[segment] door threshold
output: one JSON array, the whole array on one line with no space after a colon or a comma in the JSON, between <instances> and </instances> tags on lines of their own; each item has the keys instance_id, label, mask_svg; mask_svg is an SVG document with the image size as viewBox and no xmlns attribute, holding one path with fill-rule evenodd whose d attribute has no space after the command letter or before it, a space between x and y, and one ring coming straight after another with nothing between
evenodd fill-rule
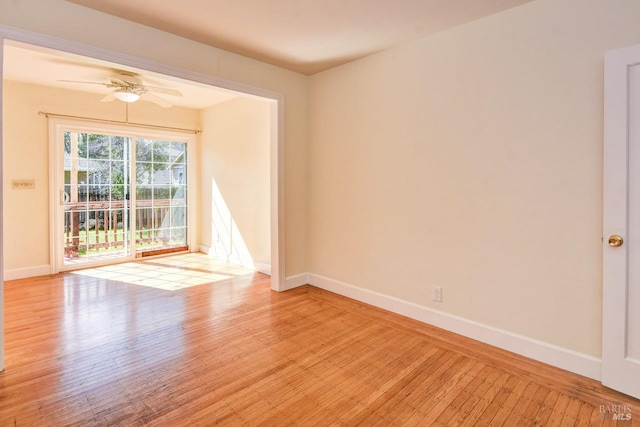
<instances>
[{"instance_id":1,"label":"door threshold","mask_svg":"<svg viewBox=\"0 0 640 427\"><path fill-rule=\"evenodd\" d=\"M153 250L149 250L135 253L135 259L145 258L149 257L162 255L188 252L190 247L186 246L176 246L178 247L164 248Z\"/></svg>"}]
</instances>

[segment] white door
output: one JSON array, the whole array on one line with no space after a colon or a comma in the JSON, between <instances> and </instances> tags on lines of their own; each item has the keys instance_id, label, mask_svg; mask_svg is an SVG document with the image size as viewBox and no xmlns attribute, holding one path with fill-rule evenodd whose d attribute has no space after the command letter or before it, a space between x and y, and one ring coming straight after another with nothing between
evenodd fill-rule
<instances>
[{"instance_id":1,"label":"white door","mask_svg":"<svg viewBox=\"0 0 640 427\"><path fill-rule=\"evenodd\" d=\"M602 381L604 385L640 399L640 44L632 47L609 52L605 61L605 136L604 159L603 292L603 318Z\"/></svg>"}]
</instances>

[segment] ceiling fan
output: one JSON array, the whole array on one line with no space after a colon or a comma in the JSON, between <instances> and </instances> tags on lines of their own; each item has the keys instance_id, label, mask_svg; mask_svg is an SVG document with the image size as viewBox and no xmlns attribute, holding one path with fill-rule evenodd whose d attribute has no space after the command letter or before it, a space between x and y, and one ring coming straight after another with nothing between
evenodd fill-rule
<instances>
[{"instance_id":1,"label":"ceiling fan","mask_svg":"<svg viewBox=\"0 0 640 427\"><path fill-rule=\"evenodd\" d=\"M177 90L167 88L145 85L137 74L123 71L119 71L117 75L109 77L109 82L96 82L65 80L58 80L64 82L99 85L101 85L114 90L101 99L101 102L109 102L117 99L124 102L130 103L135 102L141 99L147 101L154 103L162 107L167 108L173 106L170 102L156 95L157 93L174 96L182 96L181 92Z\"/></svg>"}]
</instances>

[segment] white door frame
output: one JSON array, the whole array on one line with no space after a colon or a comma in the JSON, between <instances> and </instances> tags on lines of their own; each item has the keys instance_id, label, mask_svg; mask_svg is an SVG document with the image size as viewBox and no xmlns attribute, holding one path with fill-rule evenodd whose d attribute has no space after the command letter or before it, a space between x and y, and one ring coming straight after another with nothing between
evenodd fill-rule
<instances>
[{"instance_id":1,"label":"white door frame","mask_svg":"<svg viewBox=\"0 0 640 427\"><path fill-rule=\"evenodd\" d=\"M2 77L3 63L3 47L6 40L26 43L134 67L203 84L217 87L269 100L271 107L270 164L271 268L271 288L276 291L285 291L285 231L284 170L284 94L204 74L134 56L89 45L11 27L0 24L0 82ZM4 351L4 308L3 256L0 256L0 371L5 368ZM2 186L2 179L0 175L0 248L2 248L3 227L2 204L3 195ZM0 83L0 161L2 161L2 87Z\"/></svg>"},{"instance_id":2,"label":"white door frame","mask_svg":"<svg viewBox=\"0 0 640 427\"><path fill-rule=\"evenodd\" d=\"M640 64L640 45L608 52L605 58L605 113L603 203L603 311L602 362L602 381L605 385L636 397L640 397L640 381L633 377L632 372L637 372L638 362L627 357L628 316L629 256L629 188L630 184L629 151L629 70L631 66ZM622 246L612 247L608 244L611 235L620 235L625 241Z\"/></svg>"},{"instance_id":3,"label":"white door frame","mask_svg":"<svg viewBox=\"0 0 640 427\"><path fill-rule=\"evenodd\" d=\"M103 261L89 261L70 266L65 266L61 252L64 240L62 228L63 220L63 212L60 193L64 187L64 180L62 175L64 171L61 142L65 131L85 132L89 130L103 134L117 134L131 139L131 164L135 164L135 141L139 138L149 138L185 142L187 146L187 206L187 230L187 242L190 252L197 251L196 238L198 228L195 213L195 207L199 205L195 195L198 189L197 176L197 167L198 163L195 134L168 130L157 130L130 125L116 124L104 124L77 119L57 118L49 118L49 203L51 223L55 225L50 231L50 262L51 274L73 269L90 267L136 259L134 231L136 222L136 183L134 178L130 184L131 197L129 209L131 228L128 232L132 250L129 256Z\"/></svg>"}]
</instances>

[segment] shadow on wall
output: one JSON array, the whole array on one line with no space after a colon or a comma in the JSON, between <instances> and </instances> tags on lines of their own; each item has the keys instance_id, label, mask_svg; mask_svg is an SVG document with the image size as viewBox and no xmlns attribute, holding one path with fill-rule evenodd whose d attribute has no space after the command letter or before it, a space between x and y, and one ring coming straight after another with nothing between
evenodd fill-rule
<instances>
[{"instance_id":1,"label":"shadow on wall","mask_svg":"<svg viewBox=\"0 0 640 427\"><path fill-rule=\"evenodd\" d=\"M255 270L256 268L252 257L224 199L215 180L212 177L212 205L211 214L212 218L211 229L211 246L209 254L212 258L241 266Z\"/></svg>"}]
</instances>

